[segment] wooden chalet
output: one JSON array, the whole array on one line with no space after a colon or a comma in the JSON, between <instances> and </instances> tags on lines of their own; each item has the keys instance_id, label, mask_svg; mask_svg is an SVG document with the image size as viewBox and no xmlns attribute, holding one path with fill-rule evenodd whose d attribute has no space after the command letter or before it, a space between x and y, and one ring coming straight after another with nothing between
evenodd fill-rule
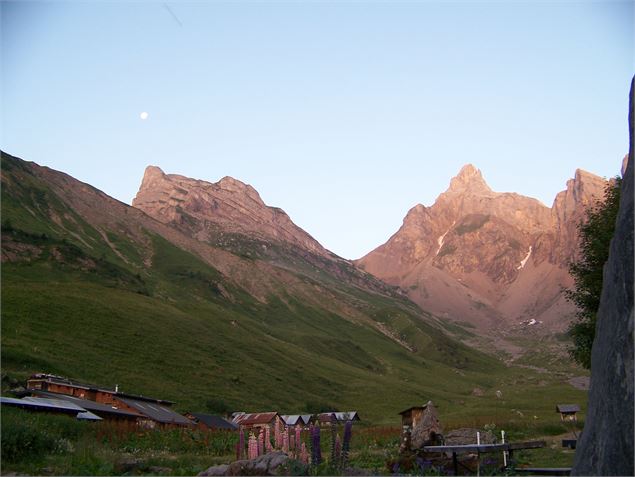
<instances>
[{"instance_id":1,"label":"wooden chalet","mask_svg":"<svg viewBox=\"0 0 635 477\"><path fill-rule=\"evenodd\" d=\"M120 392L117 386L113 389L108 389L58 376L47 374L34 374L27 381L27 393L36 396L69 400L105 419L120 419L133 420L144 427L169 426L190 426L194 423L170 408L175 402Z\"/></svg>"}]
</instances>

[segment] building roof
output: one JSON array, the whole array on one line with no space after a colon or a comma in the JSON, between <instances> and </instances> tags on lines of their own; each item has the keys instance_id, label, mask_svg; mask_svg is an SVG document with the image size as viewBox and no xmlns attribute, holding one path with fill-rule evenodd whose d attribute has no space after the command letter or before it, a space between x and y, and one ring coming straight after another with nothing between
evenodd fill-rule
<instances>
[{"instance_id":1,"label":"building roof","mask_svg":"<svg viewBox=\"0 0 635 477\"><path fill-rule=\"evenodd\" d=\"M277 412L265 412L263 413L246 413L237 415L234 419L233 422L238 425L248 425L267 424L272 422L278 414Z\"/></svg>"},{"instance_id":2,"label":"building roof","mask_svg":"<svg viewBox=\"0 0 635 477\"><path fill-rule=\"evenodd\" d=\"M98 403L98 402L64 394L47 391L33 390L29 390L29 393L48 398L54 398L58 400L63 400L74 404L86 410L93 412L99 416L108 415L112 415L120 417L143 417L143 415L139 413L115 408L106 404Z\"/></svg>"},{"instance_id":3,"label":"building roof","mask_svg":"<svg viewBox=\"0 0 635 477\"><path fill-rule=\"evenodd\" d=\"M43 380L51 383L64 385L87 390L109 393L119 397L128 398L170 405L175 403L172 401L166 400L120 392L115 389L111 389L100 387L96 385L90 384L51 374L38 373L32 375L28 380Z\"/></svg>"},{"instance_id":4,"label":"building roof","mask_svg":"<svg viewBox=\"0 0 635 477\"><path fill-rule=\"evenodd\" d=\"M2 397L0 399L1 404L14 406L30 410L42 411L61 412L67 414L75 414L76 418L80 420L102 420L102 418L73 403L60 399L33 397L28 396L21 399Z\"/></svg>"},{"instance_id":5,"label":"building roof","mask_svg":"<svg viewBox=\"0 0 635 477\"><path fill-rule=\"evenodd\" d=\"M129 398L125 398L118 395L117 398L143 415L148 417L160 423L184 425L193 425L192 421L171 409L156 402L148 402L144 400L140 400Z\"/></svg>"},{"instance_id":6,"label":"building roof","mask_svg":"<svg viewBox=\"0 0 635 477\"><path fill-rule=\"evenodd\" d=\"M560 404L556 405L556 412L565 413L573 413L581 411L579 405L575 404Z\"/></svg>"},{"instance_id":7,"label":"building roof","mask_svg":"<svg viewBox=\"0 0 635 477\"><path fill-rule=\"evenodd\" d=\"M353 421L357 421L361 420L357 412L358 411L349 411L345 412L332 412L322 413L318 415L318 420L321 422L331 422L333 413L335 416L337 421L340 422Z\"/></svg>"},{"instance_id":8,"label":"building roof","mask_svg":"<svg viewBox=\"0 0 635 477\"><path fill-rule=\"evenodd\" d=\"M400 415L406 414L414 409L423 409L427 408L427 404L420 406L413 406L398 413Z\"/></svg>"},{"instance_id":9,"label":"building roof","mask_svg":"<svg viewBox=\"0 0 635 477\"><path fill-rule=\"evenodd\" d=\"M238 426L234 423L230 422L219 416L197 413L189 413L194 417L197 422L201 423L210 428L215 429L220 429L237 430Z\"/></svg>"},{"instance_id":10,"label":"building roof","mask_svg":"<svg viewBox=\"0 0 635 477\"><path fill-rule=\"evenodd\" d=\"M282 415L281 417L285 423L286 425L291 426L300 425L304 425L308 423L309 422L305 420L303 415ZM310 414L308 417L310 418Z\"/></svg>"}]
</instances>

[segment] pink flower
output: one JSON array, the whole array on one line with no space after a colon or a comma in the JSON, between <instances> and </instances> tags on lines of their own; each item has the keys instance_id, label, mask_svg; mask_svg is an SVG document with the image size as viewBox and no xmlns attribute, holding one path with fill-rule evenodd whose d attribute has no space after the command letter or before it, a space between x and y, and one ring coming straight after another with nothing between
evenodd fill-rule
<instances>
[{"instance_id":1,"label":"pink flower","mask_svg":"<svg viewBox=\"0 0 635 477\"><path fill-rule=\"evenodd\" d=\"M250 460L258 457L258 445L256 437L253 432L250 432L249 436L248 447L248 457Z\"/></svg>"}]
</instances>

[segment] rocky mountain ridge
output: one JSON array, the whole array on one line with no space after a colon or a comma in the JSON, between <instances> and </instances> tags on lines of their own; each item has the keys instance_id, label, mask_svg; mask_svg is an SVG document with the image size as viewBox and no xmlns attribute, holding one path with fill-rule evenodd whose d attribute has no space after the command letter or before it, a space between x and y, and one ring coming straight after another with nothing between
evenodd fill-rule
<instances>
[{"instance_id":1,"label":"rocky mountain ridge","mask_svg":"<svg viewBox=\"0 0 635 477\"><path fill-rule=\"evenodd\" d=\"M577 253L577 225L584 215L585 209L603 195L606 180L579 168L567 183L566 189L557 195L551 208L534 199L514 193L495 192L487 184L478 168L468 163L450 182L449 188L429 207L418 204L408 212L401 227L388 241L357 261L358 266L387 282L405 289L410 298L424 308L440 315L486 328L518 326L522 323L541 324L547 330L565 329L571 308L563 297L562 288L572 285L567 266Z\"/></svg>"},{"instance_id":2,"label":"rocky mountain ridge","mask_svg":"<svg viewBox=\"0 0 635 477\"><path fill-rule=\"evenodd\" d=\"M205 242L217 243L224 234L238 233L260 238L284 242L325 257L333 255L326 250L311 236L293 223L287 214L280 208L267 206L253 187L228 176L215 183L192 179L176 174L166 174L157 166L147 166L139 191L131 204L162 223L172 224L199 240Z\"/></svg>"}]
</instances>

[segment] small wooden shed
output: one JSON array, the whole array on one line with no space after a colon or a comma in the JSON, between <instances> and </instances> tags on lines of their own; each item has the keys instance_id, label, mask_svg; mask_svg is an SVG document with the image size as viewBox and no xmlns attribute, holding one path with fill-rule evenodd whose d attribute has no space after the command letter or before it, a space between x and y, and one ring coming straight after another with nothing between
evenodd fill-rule
<instances>
[{"instance_id":1,"label":"small wooden shed","mask_svg":"<svg viewBox=\"0 0 635 477\"><path fill-rule=\"evenodd\" d=\"M416 424L422 417L425 409L427 408L428 404L420 406L414 406L407 409L399 413L402 418L402 427L405 431L407 429L412 430Z\"/></svg>"},{"instance_id":2,"label":"small wooden shed","mask_svg":"<svg viewBox=\"0 0 635 477\"><path fill-rule=\"evenodd\" d=\"M556 412L560 413L561 421L573 421L573 422L577 421L577 414L580 410L579 405L575 404L557 404L556 407Z\"/></svg>"}]
</instances>

